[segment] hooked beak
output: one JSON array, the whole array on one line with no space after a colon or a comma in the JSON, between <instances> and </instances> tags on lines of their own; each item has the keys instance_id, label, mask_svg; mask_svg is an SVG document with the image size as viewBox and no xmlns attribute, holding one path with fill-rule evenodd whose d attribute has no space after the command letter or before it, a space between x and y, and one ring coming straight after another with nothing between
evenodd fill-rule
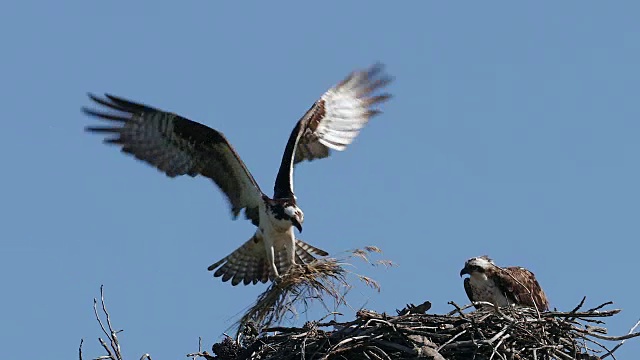
<instances>
[{"instance_id":1,"label":"hooked beak","mask_svg":"<svg viewBox=\"0 0 640 360\"><path fill-rule=\"evenodd\" d=\"M470 273L467 267L465 266L460 272L460 277L461 277L466 274L470 274Z\"/></svg>"},{"instance_id":2,"label":"hooked beak","mask_svg":"<svg viewBox=\"0 0 640 360\"><path fill-rule=\"evenodd\" d=\"M294 216L291 220L294 226L298 229L301 234L302 231L302 226L298 220Z\"/></svg>"}]
</instances>

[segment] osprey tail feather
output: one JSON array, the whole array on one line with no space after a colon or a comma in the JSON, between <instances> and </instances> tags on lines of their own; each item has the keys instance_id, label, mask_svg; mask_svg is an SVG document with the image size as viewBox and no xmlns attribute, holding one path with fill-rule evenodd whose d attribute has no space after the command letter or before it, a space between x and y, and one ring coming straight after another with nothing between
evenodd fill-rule
<instances>
[{"instance_id":1,"label":"osprey tail feather","mask_svg":"<svg viewBox=\"0 0 640 360\"><path fill-rule=\"evenodd\" d=\"M215 270L214 277L222 277L223 282L231 280L231 284L234 286L242 282L244 285L253 284L260 282L265 283L269 280L273 280L274 275L270 268L265 249L264 244L262 239L255 235L230 254L208 267L209 272ZM313 261L317 259L313 254L320 256L328 256L327 252L313 246L300 240L296 239L295 255L297 264L305 264ZM290 268L290 264L286 255L280 251L276 251L274 261L280 275L284 274Z\"/></svg>"}]
</instances>

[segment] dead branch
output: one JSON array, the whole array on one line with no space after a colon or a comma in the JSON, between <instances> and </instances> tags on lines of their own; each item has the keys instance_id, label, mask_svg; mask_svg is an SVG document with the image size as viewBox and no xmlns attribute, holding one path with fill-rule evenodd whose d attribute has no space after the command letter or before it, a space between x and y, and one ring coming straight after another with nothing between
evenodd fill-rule
<instances>
[{"instance_id":1,"label":"dead branch","mask_svg":"<svg viewBox=\"0 0 640 360\"><path fill-rule=\"evenodd\" d=\"M624 344L627 339L623 339L620 343L616 345L613 349L609 351L604 355L601 358L603 359L609 356L611 356L615 358L613 355L614 352ZM628 335L632 335L634 331L640 324L640 320L637 321L635 325L631 328L628 334Z\"/></svg>"},{"instance_id":2,"label":"dead branch","mask_svg":"<svg viewBox=\"0 0 640 360\"><path fill-rule=\"evenodd\" d=\"M107 354L94 359L99 360L123 360L120 346L117 334L123 331L121 330L114 330L112 326L110 314L109 315L104 298L103 284L100 288L101 309L106 319L107 326L105 327L104 323L101 318L98 310L97 299L94 298L93 305L94 315L102 331L109 341L109 345L101 336L97 339ZM82 351L83 339L81 339L79 350L79 359L83 360L83 353ZM140 360L152 360L151 356L148 353L141 356Z\"/></svg>"}]
</instances>

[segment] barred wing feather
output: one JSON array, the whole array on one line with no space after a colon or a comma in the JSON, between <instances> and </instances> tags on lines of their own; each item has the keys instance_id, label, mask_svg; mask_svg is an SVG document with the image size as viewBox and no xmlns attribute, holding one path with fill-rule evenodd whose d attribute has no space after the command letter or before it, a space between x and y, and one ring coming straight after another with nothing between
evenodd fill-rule
<instances>
[{"instance_id":1,"label":"barred wing feather","mask_svg":"<svg viewBox=\"0 0 640 360\"><path fill-rule=\"evenodd\" d=\"M104 99L89 93L90 98L96 103L104 107L100 111L83 107L84 113L110 122L109 126L91 126L86 128L88 132L109 134L114 136L105 139L104 143L119 145L122 151L156 168L170 177L185 175L194 176L201 175L211 179L221 190L229 201L234 218L245 208L245 216L258 226L258 207L261 200L262 193L258 185L238 155L223 134L202 124L190 120L175 114L106 94Z\"/></svg>"},{"instance_id":2,"label":"barred wing feather","mask_svg":"<svg viewBox=\"0 0 640 360\"><path fill-rule=\"evenodd\" d=\"M371 118L381 112L373 106L383 103L391 97L389 93L376 94L376 92L391 82L392 78L384 74L382 64L377 64L365 71L355 71L342 81L327 91L318 99L298 122L291 133L287 146L284 153L275 186L275 198L293 197L293 167L303 161L325 158L329 156L331 150L343 151L351 144Z\"/></svg>"}]
</instances>

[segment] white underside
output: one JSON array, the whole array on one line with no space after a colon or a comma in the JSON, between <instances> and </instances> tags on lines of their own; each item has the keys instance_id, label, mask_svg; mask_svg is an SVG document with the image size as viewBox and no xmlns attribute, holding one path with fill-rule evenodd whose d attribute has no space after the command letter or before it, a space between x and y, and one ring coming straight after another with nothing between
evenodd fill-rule
<instances>
[{"instance_id":1,"label":"white underside","mask_svg":"<svg viewBox=\"0 0 640 360\"><path fill-rule=\"evenodd\" d=\"M284 268L287 268L295 263L295 235L291 221L285 220L280 220L276 219L269 213L264 204L261 204L259 209L260 219L260 225L256 232L260 234L263 239L268 262L273 273L276 277L280 276L275 261L277 252L285 252L286 256L282 257L286 262Z\"/></svg>"},{"instance_id":2,"label":"white underside","mask_svg":"<svg viewBox=\"0 0 640 360\"><path fill-rule=\"evenodd\" d=\"M470 278L469 284L472 288L477 301L484 301L489 302L499 307L509 306L510 302L495 284L492 280L488 279L485 274L475 273Z\"/></svg>"}]
</instances>

